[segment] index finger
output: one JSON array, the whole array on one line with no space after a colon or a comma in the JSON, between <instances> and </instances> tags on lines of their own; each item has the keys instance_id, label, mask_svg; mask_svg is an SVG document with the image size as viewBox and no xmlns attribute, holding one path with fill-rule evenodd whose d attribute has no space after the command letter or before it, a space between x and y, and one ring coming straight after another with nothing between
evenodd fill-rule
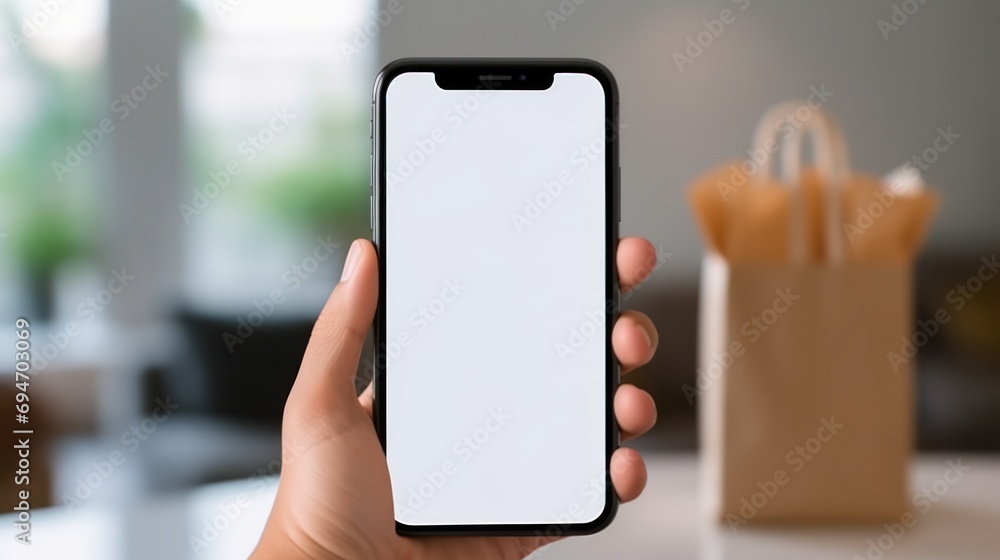
<instances>
[{"instance_id":1,"label":"index finger","mask_svg":"<svg viewBox=\"0 0 1000 560\"><path fill-rule=\"evenodd\" d=\"M617 264L620 288L623 293L633 289L644 281L661 265L660 256L652 244L646 239L639 237L626 237L619 241L617 256Z\"/></svg>"}]
</instances>

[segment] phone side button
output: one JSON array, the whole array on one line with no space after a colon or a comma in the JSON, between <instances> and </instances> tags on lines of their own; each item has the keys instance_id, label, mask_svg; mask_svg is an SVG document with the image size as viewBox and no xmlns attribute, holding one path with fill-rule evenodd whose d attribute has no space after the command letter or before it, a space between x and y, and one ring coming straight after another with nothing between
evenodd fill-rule
<instances>
[{"instance_id":1,"label":"phone side button","mask_svg":"<svg viewBox=\"0 0 1000 560\"><path fill-rule=\"evenodd\" d=\"M373 194L370 194L370 228L373 232L374 228L374 203Z\"/></svg>"},{"instance_id":2,"label":"phone side button","mask_svg":"<svg viewBox=\"0 0 1000 560\"><path fill-rule=\"evenodd\" d=\"M617 196L616 201L617 217L619 224L621 221L621 168L620 166L617 168L616 189Z\"/></svg>"}]
</instances>

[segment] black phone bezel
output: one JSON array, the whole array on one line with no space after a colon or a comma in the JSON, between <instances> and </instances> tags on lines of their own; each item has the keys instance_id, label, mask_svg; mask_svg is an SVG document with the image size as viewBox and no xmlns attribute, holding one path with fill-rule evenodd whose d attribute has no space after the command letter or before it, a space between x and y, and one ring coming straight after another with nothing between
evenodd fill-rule
<instances>
[{"instance_id":1,"label":"black phone bezel","mask_svg":"<svg viewBox=\"0 0 1000 560\"><path fill-rule=\"evenodd\" d=\"M533 536L546 537L593 534L607 527L617 514L619 502L611 481L611 456L619 446L619 432L613 409L614 396L620 381L620 369L612 347L612 331L619 314L620 298L616 260L619 236L620 208L619 123L619 98L617 84L611 72L599 63L588 59L444 58L409 58L394 61L385 66L375 80L372 102L371 221L373 242L379 256L379 302L374 324L373 377L373 417L383 451L386 447L385 374L386 322L385 202L385 96L392 79L409 72L434 72L439 85L447 89L466 89L464 85L482 84L481 76L513 76L514 79L491 81L488 87L496 89L548 89L554 73L583 73L594 77L602 84L605 94L605 157L606 305L605 328L607 364L605 409L606 435L605 508L597 518L587 523L428 525L409 525L395 520L396 530L400 535L485 536ZM526 79L518 80L521 73Z\"/></svg>"}]
</instances>

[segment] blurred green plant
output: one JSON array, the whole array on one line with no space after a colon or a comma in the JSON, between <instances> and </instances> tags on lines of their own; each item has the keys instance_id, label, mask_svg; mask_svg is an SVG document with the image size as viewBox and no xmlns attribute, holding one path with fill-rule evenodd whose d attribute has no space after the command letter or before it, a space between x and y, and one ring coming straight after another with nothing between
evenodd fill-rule
<instances>
[{"instance_id":1,"label":"blurred green plant","mask_svg":"<svg viewBox=\"0 0 1000 560\"><path fill-rule=\"evenodd\" d=\"M313 233L331 232L342 239L368 234L369 204L367 141L363 136L367 126L367 113L361 119L323 118L316 125L316 138L309 153L266 174L255 189L259 194L256 201L263 211L291 225Z\"/></svg>"},{"instance_id":2,"label":"blurred green plant","mask_svg":"<svg viewBox=\"0 0 1000 560\"><path fill-rule=\"evenodd\" d=\"M59 182L51 163L65 160L67 146L76 141L82 129L94 127L96 102L101 68L64 68L54 66L40 59L29 46L22 46L12 61L23 70L33 94L33 113L30 121L17 132L17 139L0 153L0 198L10 211L6 228L16 261L27 279L36 313L44 318L49 315L55 273L63 263L92 256L97 222L94 204L94 166L86 161ZM18 21L7 8L4 14L10 21Z\"/></svg>"},{"instance_id":3,"label":"blurred green plant","mask_svg":"<svg viewBox=\"0 0 1000 560\"><path fill-rule=\"evenodd\" d=\"M369 194L368 183L368 139L363 136L368 129L368 105L352 108L323 97L317 93L313 101L319 115L310 118L306 133L309 137L304 151L274 163L255 163L253 172L241 175L238 189L230 189L226 204L238 205L271 223L308 235L329 234L344 240L368 234ZM220 143L213 141L213 129L200 129L201 123L192 123L187 136L188 158L193 176L202 179L221 167L218 163L231 154L218 152ZM186 47L196 53L206 36L206 26L199 11L186 1L184 40Z\"/></svg>"},{"instance_id":4,"label":"blurred green plant","mask_svg":"<svg viewBox=\"0 0 1000 560\"><path fill-rule=\"evenodd\" d=\"M79 234L79 228L73 225L73 216L68 215L67 209L53 205L43 207L29 213L30 219L24 221L14 237L14 245L27 272L36 278L51 275L60 264L89 254L91 249L90 241Z\"/></svg>"}]
</instances>

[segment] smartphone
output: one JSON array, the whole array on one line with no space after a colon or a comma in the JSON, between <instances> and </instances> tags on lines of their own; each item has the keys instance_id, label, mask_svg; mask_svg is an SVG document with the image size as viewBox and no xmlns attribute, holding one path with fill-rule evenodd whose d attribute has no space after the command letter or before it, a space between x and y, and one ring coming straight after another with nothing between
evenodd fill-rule
<instances>
[{"instance_id":1,"label":"smartphone","mask_svg":"<svg viewBox=\"0 0 1000 560\"><path fill-rule=\"evenodd\" d=\"M397 532L401 534L477 535L588 534L608 526L617 511L617 498L610 481L609 461L619 442L612 404L620 376L610 342L618 312L619 292L615 262L619 223L618 96L614 78L604 66L589 60L523 59L406 59L386 65L376 80L372 108L372 230L380 261L380 303L375 322L374 412L391 479Z\"/></svg>"}]
</instances>

